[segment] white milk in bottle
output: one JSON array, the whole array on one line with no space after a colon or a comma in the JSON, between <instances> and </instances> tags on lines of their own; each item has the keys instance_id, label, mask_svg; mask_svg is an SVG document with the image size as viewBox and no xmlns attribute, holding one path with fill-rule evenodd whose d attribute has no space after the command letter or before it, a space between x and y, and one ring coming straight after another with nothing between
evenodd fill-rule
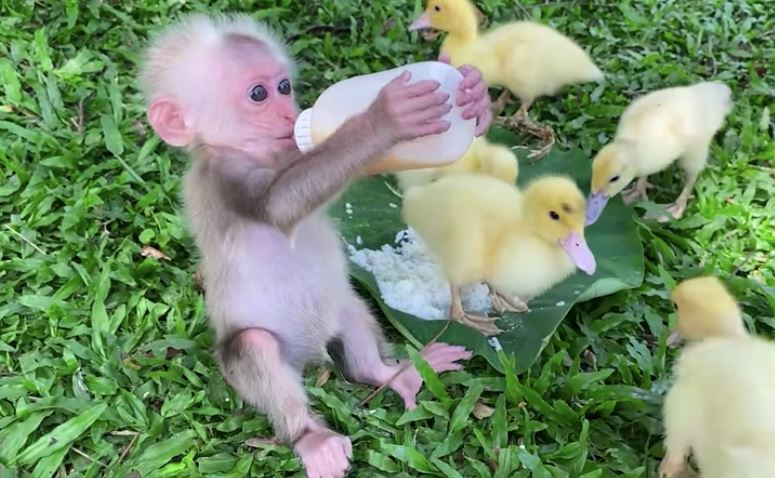
<instances>
[{"instance_id":1,"label":"white milk in bottle","mask_svg":"<svg viewBox=\"0 0 775 478\"><path fill-rule=\"evenodd\" d=\"M463 109L456 105L459 93L459 84L463 77L459 71L450 65L436 61L427 61L407 65L386 71L349 78L333 85L323 92L312 107L301 112L295 124L294 134L298 149L306 151L321 143L351 117L364 112L376 98L383 86L407 70L411 73L410 84L426 80L434 80L440 83L439 92L448 93L452 109L443 119L450 123L450 128L444 133L431 135L400 143L389 150L383 157L368 168L367 174L378 174L390 171L438 167L453 163L467 151L475 136L476 118L464 120L461 115Z\"/></svg>"}]
</instances>

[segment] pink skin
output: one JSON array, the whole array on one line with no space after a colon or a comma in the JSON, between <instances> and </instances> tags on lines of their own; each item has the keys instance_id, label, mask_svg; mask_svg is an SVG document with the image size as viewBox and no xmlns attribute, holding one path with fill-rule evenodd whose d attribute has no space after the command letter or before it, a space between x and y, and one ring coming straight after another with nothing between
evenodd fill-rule
<instances>
[{"instance_id":1,"label":"pink skin","mask_svg":"<svg viewBox=\"0 0 775 478\"><path fill-rule=\"evenodd\" d=\"M385 364L379 352L379 338L374 327L375 320L364 303L353 294L342 318L342 329L340 333L350 373L357 382L379 386L388 381L404 364L403 362L395 364ZM440 343L433 343L422 352L423 357L433 370L438 373L463 369L462 365L456 362L470 359L471 353L463 347ZM416 396L422 385L422 379L414 366L410 366L395 378L389 387L402 398L406 409L416 408Z\"/></svg>"},{"instance_id":2,"label":"pink skin","mask_svg":"<svg viewBox=\"0 0 775 478\"><path fill-rule=\"evenodd\" d=\"M231 88L233 105L238 110L250 115L240 114L241 117L255 117L255 124L245 129L253 131L270 131L270 134L247 142L246 149L254 149L259 146L264 151L255 151L259 153L275 152L295 150L296 146L293 137L293 128L298 114L298 110L293 92L289 95L283 95L278 92L279 82L288 77L285 69L269 64L245 75L244 68L241 68L242 78L238 76L235 85L249 85L247 93L243 88L237 87ZM477 118L476 136L481 136L487 131L492 120L490 108L490 98L487 90L487 86L478 70L470 66L463 66L458 69L464 77L458 88L465 94L460 95L457 103L458 107L466 107L461 116L465 119ZM269 96L259 104L250 100L248 91L258 84L264 86ZM441 54L438 61L449 64L451 58L446 54ZM239 59L240 63L247 61L244 57ZM263 56L263 52L255 51L256 54Z\"/></svg>"},{"instance_id":3,"label":"pink skin","mask_svg":"<svg viewBox=\"0 0 775 478\"><path fill-rule=\"evenodd\" d=\"M323 342L334 335L339 335L344 345L348 368L358 382L380 386L396 373L402 364L385 363L380 354L381 337L377 321L351 288L346 275L346 263L333 224L317 213L298 224L293 249L279 231L260 223L252 224L234 237L234 248L221 249L220 242L206 245L217 257L216 263L229 262L227 287L212 282L207 285L207 296L229 307L229 322L215 320L214 326L220 337L234 328L266 331L255 335L264 340L277 336L289 345L283 354L267 355L267 344L252 344L264 357L262 364L273 374L271 386L283 400L283 408L275 410L275 419L289 422L288 429L295 423L307 430L293 445L310 478L340 478L346 473L352 453L350 440L315 422L309 411L299 372L289 365L287 354L296 354L293 364L304 362L308 358L297 354L309 353L310 320L316 320L315 331ZM193 93L212 90L206 104L180 102L176 98L160 96L152 101L148 114L154 129L165 142L180 147L192 144L198 134L207 133L207 145L245 150L257 161L272 162L273 154L297 150L291 136L298 111L293 94L280 94L279 84L290 75L281 63L267 60L266 51L253 45L230 55L202 59L213 71L203 68L204 83L191 78L187 84ZM491 120L486 86L475 68L462 68L460 106L468 106L462 113L464 118L477 118L477 134L484 134ZM462 365L456 362L470 358L471 353L461 347L437 343L422 352L425 359L436 372L462 369ZM407 409L414 408L422 380L415 367L409 367L389 385L402 399ZM409 108L413 98L403 101L402 96L427 86L406 87L396 82L384 103L391 108ZM266 97L259 101L250 99L250 93L258 83L266 89ZM288 304L327 304L311 318L309 309ZM399 121L397 126L407 129L410 118ZM201 109L194 112L184 109L189 103ZM276 278L280 276L287 278L280 285ZM201 118L209 124L196 124ZM431 123L427 128L440 127ZM263 402L265 408L273 405Z\"/></svg>"},{"instance_id":4,"label":"pink skin","mask_svg":"<svg viewBox=\"0 0 775 478\"><path fill-rule=\"evenodd\" d=\"M476 136L482 136L488 129L492 120L490 98L487 85L484 81L481 74L478 69L468 65L464 65L458 69L464 77L460 84L459 89L465 93L458 98L457 106L463 107L470 104L470 106L462 112L463 119L477 118ZM439 57L439 61L450 64L450 56L443 52Z\"/></svg>"},{"instance_id":5,"label":"pink skin","mask_svg":"<svg viewBox=\"0 0 775 478\"><path fill-rule=\"evenodd\" d=\"M462 346L454 346L442 343L433 343L421 354L423 358L436 373L451 371L461 370L464 366L455 362L459 360L468 360L472 354ZM403 399L406 409L409 410L416 408L416 395L420 390L423 382L421 377L415 367L411 366L399 375L392 383L390 387L393 390Z\"/></svg>"}]
</instances>

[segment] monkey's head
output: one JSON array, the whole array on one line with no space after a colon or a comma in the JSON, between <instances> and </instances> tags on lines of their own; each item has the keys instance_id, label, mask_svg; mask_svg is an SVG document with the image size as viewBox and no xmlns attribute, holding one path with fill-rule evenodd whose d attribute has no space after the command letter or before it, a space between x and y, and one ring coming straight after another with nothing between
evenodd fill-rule
<instances>
[{"instance_id":1,"label":"monkey's head","mask_svg":"<svg viewBox=\"0 0 775 478\"><path fill-rule=\"evenodd\" d=\"M215 17L192 15L162 32L146 50L141 75L141 81L148 102L147 117L153 129L165 143L177 147L189 148L199 145L226 146L239 149L261 156L294 149L293 128L298 112L292 84L293 64L280 40L264 25L254 21L245 15L224 15Z\"/></svg>"}]
</instances>

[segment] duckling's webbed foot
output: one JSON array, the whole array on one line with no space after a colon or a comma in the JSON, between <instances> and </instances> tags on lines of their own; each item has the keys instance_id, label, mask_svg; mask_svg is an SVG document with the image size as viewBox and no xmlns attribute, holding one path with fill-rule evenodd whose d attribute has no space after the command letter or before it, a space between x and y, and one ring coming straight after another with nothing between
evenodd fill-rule
<instances>
[{"instance_id":1,"label":"duckling's webbed foot","mask_svg":"<svg viewBox=\"0 0 775 478\"><path fill-rule=\"evenodd\" d=\"M466 313L463 309L461 296L458 288L451 286L451 302L450 319L474 329L487 336L498 335L503 331L494 324L497 318L493 318Z\"/></svg>"},{"instance_id":2,"label":"duckling's webbed foot","mask_svg":"<svg viewBox=\"0 0 775 478\"><path fill-rule=\"evenodd\" d=\"M653 185L647 182L647 177L642 177L637 180L636 184L622 193L622 198L625 204L630 204L638 200L648 200L647 189Z\"/></svg>"},{"instance_id":3,"label":"duckling's webbed foot","mask_svg":"<svg viewBox=\"0 0 775 478\"><path fill-rule=\"evenodd\" d=\"M531 120L527 110L531 103L524 103L517 112L510 118L510 122L514 127L523 131L544 141L545 143L542 147L531 151L527 158L536 159L545 156L552 148L555 143L555 135L554 131L550 126L538 124Z\"/></svg>"},{"instance_id":4,"label":"duckling's webbed foot","mask_svg":"<svg viewBox=\"0 0 775 478\"><path fill-rule=\"evenodd\" d=\"M491 336L498 335L503 332L495 324L496 318L493 318L465 313L460 317L451 317L451 320L458 322L480 332L481 333L486 336Z\"/></svg>"},{"instance_id":5,"label":"duckling's webbed foot","mask_svg":"<svg viewBox=\"0 0 775 478\"><path fill-rule=\"evenodd\" d=\"M502 92L496 100L496 101L491 104L491 111L494 117L500 115L505 108L507 103L510 96L510 91L504 88Z\"/></svg>"},{"instance_id":6,"label":"duckling's webbed foot","mask_svg":"<svg viewBox=\"0 0 775 478\"><path fill-rule=\"evenodd\" d=\"M511 299L503 295L488 284L489 290L490 288L489 296L493 309L499 313L510 312L517 312L517 313L530 311L526 303L517 297Z\"/></svg>"},{"instance_id":7,"label":"duckling's webbed foot","mask_svg":"<svg viewBox=\"0 0 775 478\"><path fill-rule=\"evenodd\" d=\"M678 201L667 208L668 213L675 219L680 219L685 211L686 207L686 202L681 202ZM669 221L670 217L662 215L658 218L658 222L664 223Z\"/></svg>"},{"instance_id":8,"label":"duckling's webbed foot","mask_svg":"<svg viewBox=\"0 0 775 478\"><path fill-rule=\"evenodd\" d=\"M545 144L541 148L532 150L528 156L529 159L538 159L544 156L550 152L556 142L553 130L549 127L549 136Z\"/></svg>"}]
</instances>

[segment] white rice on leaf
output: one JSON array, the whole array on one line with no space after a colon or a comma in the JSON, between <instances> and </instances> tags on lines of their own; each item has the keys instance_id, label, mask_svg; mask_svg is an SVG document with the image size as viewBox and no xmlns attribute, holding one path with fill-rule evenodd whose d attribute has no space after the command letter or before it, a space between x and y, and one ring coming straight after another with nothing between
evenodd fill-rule
<instances>
[{"instance_id":1,"label":"white rice on leaf","mask_svg":"<svg viewBox=\"0 0 775 478\"><path fill-rule=\"evenodd\" d=\"M443 320L448 318L450 303L449 285L444 277L438 261L428 250L424 243L411 228L406 228L396 235L394 246L385 244L378 250L358 249L348 244L349 256L352 261L372 274L378 284L383 301L390 307L424 320ZM484 312L489 310L491 306L488 294L488 289L483 283L462 288L461 295L465 310L471 312Z\"/></svg>"}]
</instances>

